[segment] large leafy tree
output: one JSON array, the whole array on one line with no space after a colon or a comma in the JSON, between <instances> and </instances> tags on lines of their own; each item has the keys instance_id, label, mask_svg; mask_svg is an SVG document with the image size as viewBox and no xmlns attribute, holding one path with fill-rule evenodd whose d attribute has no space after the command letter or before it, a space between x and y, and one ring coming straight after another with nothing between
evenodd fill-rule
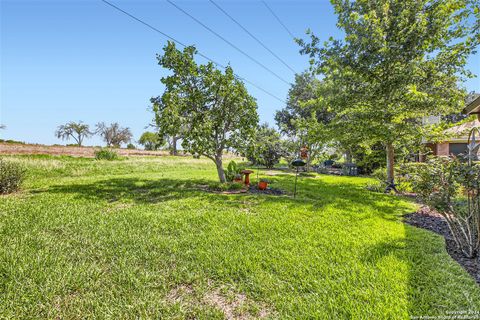
<instances>
[{"instance_id":1,"label":"large leafy tree","mask_svg":"<svg viewBox=\"0 0 480 320\"><path fill-rule=\"evenodd\" d=\"M106 143L108 147L115 147L119 148L122 143L129 143L131 140L133 135L128 127L122 128L117 122L109 124L111 125L107 125L103 122L101 122L96 125L96 133L100 135Z\"/></svg>"},{"instance_id":2,"label":"large leafy tree","mask_svg":"<svg viewBox=\"0 0 480 320\"><path fill-rule=\"evenodd\" d=\"M60 125L55 132L55 136L60 139L65 140L73 139L78 146L82 146L83 140L93 135L93 134L90 130L89 125L85 124L81 121L77 122L72 121L62 125Z\"/></svg>"},{"instance_id":3,"label":"large leafy tree","mask_svg":"<svg viewBox=\"0 0 480 320\"><path fill-rule=\"evenodd\" d=\"M290 140L294 142L289 145L295 150L290 150L290 153L294 154L299 152L300 148L307 147L308 151L307 165L309 166L311 161L316 158L324 146L324 143L330 139L330 137L327 126L333 118L333 114L326 104L319 97L324 89L324 84L310 73L306 72L296 75L294 82L289 90L285 108L276 112L275 117L276 123L282 134L288 136Z\"/></svg>"},{"instance_id":4,"label":"large leafy tree","mask_svg":"<svg viewBox=\"0 0 480 320\"><path fill-rule=\"evenodd\" d=\"M160 136L182 136L182 148L190 153L209 158L215 163L220 181L225 182L225 175L223 165L223 151L229 148L242 153L251 142L258 123L257 105L255 99L249 95L242 81L236 78L231 67L227 67L223 72L215 68L214 64L199 65L193 60L197 50L193 46L185 47L182 52L176 48L174 43L170 42L164 47L164 54L157 57L159 65L171 70L172 74L161 79L166 88L162 97L152 98L156 124L159 129Z\"/></svg>"},{"instance_id":5,"label":"large leafy tree","mask_svg":"<svg viewBox=\"0 0 480 320\"><path fill-rule=\"evenodd\" d=\"M322 45L318 37L311 33L310 43L299 40L303 53L309 54L314 62L314 68L323 78L332 91L327 99L330 106L334 108L336 115L335 122L342 132L349 134L353 140L360 140L373 144L380 142L385 146L387 157L387 174L389 183L393 184L395 149L410 141L420 141L424 129L421 119L426 116L447 114L461 109L465 93L457 84L471 75L465 68L467 58L474 50L478 42L478 25L471 17L473 13L478 14L478 0L331 0L338 18L337 26L345 32L344 40L331 39Z\"/></svg>"}]
</instances>

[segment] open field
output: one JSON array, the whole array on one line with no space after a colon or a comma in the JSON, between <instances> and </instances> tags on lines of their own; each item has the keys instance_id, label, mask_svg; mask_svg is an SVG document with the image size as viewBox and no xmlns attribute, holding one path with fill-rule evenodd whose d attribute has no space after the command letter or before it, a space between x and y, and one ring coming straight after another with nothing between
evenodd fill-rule
<instances>
[{"instance_id":1,"label":"open field","mask_svg":"<svg viewBox=\"0 0 480 320\"><path fill-rule=\"evenodd\" d=\"M414 211L416 205L403 198L368 192L363 187L370 179L314 175L299 179L299 196L227 195L206 192L204 187L217 179L212 161L185 157L138 157L111 162L80 158L41 156L17 156L10 159L23 163L30 170L23 192L0 197L0 318L13 319L52 318L67 319L102 318L117 319L152 318L243 319L254 318L305 319L405 319L415 316L447 315L470 310L480 312L480 288L446 252L443 238L428 231L404 225L401 215ZM269 176L275 188L293 191L293 175L282 173Z\"/></svg>"},{"instance_id":2,"label":"open field","mask_svg":"<svg viewBox=\"0 0 480 320\"><path fill-rule=\"evenodd\" d=\"M94 152L101 148L97 147L85 147L63 146L54 146L35 144L5 143L0 143L0 154L9 155L30 155L34 154L53 155L63 155L79 157L95 157ZM114 149L119 155L124 156L163 156L168 155L168 151L150 151L138 149L128 149L118 148Z\"/></svg>"}]
</instances>

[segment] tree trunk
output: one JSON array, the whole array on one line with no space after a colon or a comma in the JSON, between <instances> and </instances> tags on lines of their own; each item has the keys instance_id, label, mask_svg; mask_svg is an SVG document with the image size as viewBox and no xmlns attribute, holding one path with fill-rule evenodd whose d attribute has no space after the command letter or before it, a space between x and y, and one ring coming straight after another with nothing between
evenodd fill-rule
<instances>
[{"instance_id":1,"label":"tree trunk","mask_svg":"<svg viewBox=\"0 0 480 320\"><path fill-rule=\"evenodd\" d=\"M225 174L222 161L222 155L218 155L216 156L215 157L215 162L219 179L219 180L221 183L225 183L226 181Z\"/></svg>"},{"instance_id":2,"label":"tree trunk","mask_svg":"<svg viewBox=\"0 0 480 320\"><path fill-rule=\"evenodd\" d=\"M390 185L394 185L394 148L392 143L387 143L386 148L387 171L387 183Z\"/></svg>"},{"instance_id":3,"label":"tree trunk","mask_svg":"<svg viewBox=\"0 0 480 320\"><path fill-rule=\"evenodd\" d=\"M172 138L171 153L172 155L176 156L178 153L177 149L177 145L178 137L177 136L173 136Z\"/></svg>"},{"instance_id":4,"label":"tree trunk","mask_svg":"<svg viewBox=\"0 0 480 320\"><path fill-rule=\"evenodd\" d=\"M311 170L311 160L310 153L307 157L306 162L306 172L310 172Z\"/></svg>"},{"instance_id":5,"label":"tree trunk","mask_svg":"<svg viewBox=\"0 0 480 320\"><path fill-rule=\"evenodd\" d=\"M351 163L353 162L352 155L351 151L349 150L347 150L345 154L346 156L346 161L347 163Z\"/></svg>"}]
</instances>

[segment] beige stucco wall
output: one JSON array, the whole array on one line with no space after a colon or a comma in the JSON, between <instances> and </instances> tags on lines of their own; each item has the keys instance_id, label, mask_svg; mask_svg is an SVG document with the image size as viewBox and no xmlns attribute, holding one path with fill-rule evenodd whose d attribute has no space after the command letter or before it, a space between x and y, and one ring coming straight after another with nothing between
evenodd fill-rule
<instances>
[{"instance_id":1,"label":"beige stucco wall","mask_svg":"<svg viewBox=\"0 0 480 320\"><path fill-rule=\"evenodd\" d=\"M436 151L437 151L436 155L439 156L449 156L449 143L440 143L436 145L437 149Z\"/></svg>"}]
</instances>

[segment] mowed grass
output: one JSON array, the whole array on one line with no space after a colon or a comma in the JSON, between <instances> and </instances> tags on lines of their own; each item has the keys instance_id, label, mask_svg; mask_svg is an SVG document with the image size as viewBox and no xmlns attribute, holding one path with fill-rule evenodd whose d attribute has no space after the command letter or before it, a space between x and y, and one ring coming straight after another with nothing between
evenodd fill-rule
<instances>
[{"instance_id":1,"label":"mowed grass","mask_svg":"<svg viewBox=\"0 0 480 320\"><path fill-rule=\"evenodd\" d=\"M446 252L443 239L435 234L403 224L401 216L416 209L415 205L404 198L368 192L363 188L369 179L314 175L299 178L299 196L228 195L205 192L203 186L216 181L216 171L211 161L184 157L134 158L110 162L62 157L10 157L30 168L23 192L0 197L0 318L11 319L53 318L58 319L186 319L258 318L299 319L405 319L415 316L449 315L453 312L480 311L480 288ZM292 193L294 176L286 173L269 177L273 186Z\"/></svg>"}]
</instances>

